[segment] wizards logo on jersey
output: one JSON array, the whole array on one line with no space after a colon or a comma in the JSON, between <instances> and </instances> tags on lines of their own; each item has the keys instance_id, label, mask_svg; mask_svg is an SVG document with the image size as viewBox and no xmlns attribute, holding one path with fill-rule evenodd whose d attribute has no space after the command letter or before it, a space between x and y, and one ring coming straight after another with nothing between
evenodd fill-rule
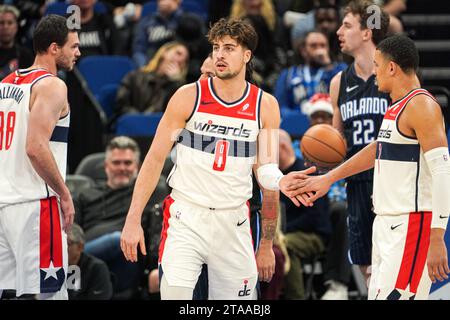
<instances>
[{"instance_id":1,"label":"wizards logo on jersey","mask_svg":"<svg viewBox=\"0 0 450 320\"><path fill-rule=\"evenodd\" d=\"M55 196L50 198L41 200L40 225L40 293L47 293L59 291L65 280L66 275L63 267L62 238L58 204Z\"/></svg>"}]
</instances>

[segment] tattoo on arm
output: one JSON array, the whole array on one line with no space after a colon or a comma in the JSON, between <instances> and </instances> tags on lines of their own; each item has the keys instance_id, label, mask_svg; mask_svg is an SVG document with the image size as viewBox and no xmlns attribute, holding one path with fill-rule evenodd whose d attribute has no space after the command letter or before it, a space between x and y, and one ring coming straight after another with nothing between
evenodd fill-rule
<instances>
[{"instance_id":1,"label":"tattoo on arm","mask_svg":"<svg viewBox=\"0 0 450 320\"><path fill-rule=\"evenodd\" d=\"M267 240L273 240L276 232L278 215L279 207L279 191L265 191L263 194L262 208L261 212L262 216L262 239Z\"/></svg>"},{"instance_id":2,"label":"tattoo on arm","mask_svg":"<svg viewBox=\"0 0 450 320\"><path fill-rule=\"evenodd\" d=\"M262 238L265 240L272 240L274 239L277 223L277 221L276 220L268 219L264 219L263 217L262 224Z\"/></svg>"}]
</instances>

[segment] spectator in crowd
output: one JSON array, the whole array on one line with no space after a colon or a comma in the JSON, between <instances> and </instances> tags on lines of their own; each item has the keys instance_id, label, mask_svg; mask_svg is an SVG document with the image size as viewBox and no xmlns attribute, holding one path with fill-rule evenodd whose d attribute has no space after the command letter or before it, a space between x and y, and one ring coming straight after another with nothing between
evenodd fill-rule
<instances>
[{"instance_id":1,"label":"spectator in crowd","mask_svg":"<svg viewBox=\"0 0 450 320\"><path fill-rule=\"evenodd\" d=\"M110 270L115 276L115 294L125 292L128 297L134 295L142 279L144 266L126 261L120 249L120 237L130 203L133 189L139 168L140 162L140 151L136 141L124 136L119 136L111 140L106 148L105 169L107 179L106 184L97 184L93 189L86 189L81 192L78 198L74 200L76 214L74 219L84 230L86 237L85 251L106 262ZM152 212L153 207L159 204L168 193L166 185L161 180L156 193L151 199L144 210L143 228L148 231L156 221L148 221L153 217ZM155 239L151 235L146 239Z\"/></svg>"},{"instance_id":2,"label":"spectator in crowd","mask_svg":"<svg viewBox=\"0 0 450 320\"><path fill-rule=\"evenodd\" d=\"M285 207L286 213L286 244L291 266L285 277L284 286L284 298L289 299L301 300L305 298L305 294L301 259L310 258L323 254L329 237L331 232L331 225L329 213L329 206L327 198L322 198L322 202L315 202L313 207L296 206L282 193L279 198ZM296 171L305 169L302 159L296 157L289 134L285 130L280 130L279 141L279 168L285 174L291 171Z\"/></svg>"},{"instance_id":3,"label":"spectator in crowd","mask_svg":"<svg viewBox=\"0 0 450 320\"><path fill-rule=\"evenodd\" d=\"M299 52L303 58L304 64L290 67L282 71L277 81L275 91L275 95L279 102L282 116L284 112L291 110L301 110L305 115L304 105L315 93L328 92L331 80L337 73L346 68L344 63L333 62L330 57L329 45L327 36L323 33L319 31L311 31L306 35L304 39L299 45Z\"/></svg>"},{"instance_id":4,"label":"spectator in crowd","mask_svg":"<svg viewBox=\"0 0 450 320\"><path fill-rule=\"evenodd\" d=\"M179 42L169 42L161 47L145 67L129 72L123 79L117 93L115 109L115 117L125 114L132 113L145 113L164 112L167 104L173 93L186 82L186 77L189 60L189 55L187 47L183 44Z\"/></svg>"},{"instance_id":5,"label":"spectator in crowd","mask_svg":"<svg viewBox=\"0 0 450 320\"><path fill-rule=\"evenodd\" d=\"M383 6L382 6L384 11L389 14L390 18L389 23L388 34L402 33L404 30L403 25L400 19L401 13L405 11L407 8L406 4L406 0L384 0Z\"/></svg>"},{"instance_id":6,"label":"spectator in crowd","mask_svg":"<svg viewBox=\"0 0 450 320\"><path fill-rule=\"evenodd\" d=\"M141 67L145 65L148 60L152 58L156 51L165 43L173 40L178 22L183 13L180 7L181 0L158 0L157 3L158 12L142 17L136 28L133 41L132 54L133 59L138 66Z\"/></svg>"},{"instance_id":7,"label":"spectator in crowd","mask_svg":"<svg viewBox=\"0 0 450 320\"><path fill-rule=\"evenodd\" d=\"M189 58L188 71L186 77L186 83L194 82L198 79L200 67L208 55L211 50L211 46L205 37L206 31L203 20L198 15L191 13L184 13L180 18L175 31L175 40L183 43L188 48Z\"/></svg>"},{"instance_id":8,"label":"spectator in crowd","mask_svg":"<svg viewBox=\"0 0 450 320\"><path fill-rule=\"evenodd\" d=\"M116 2L112 4L113 6L112 13L113 11L113 20L118 33L117 38L119 39L118 52L121 55L126 55L131 57L132 53L132 47L133 31L140 19L142 12L142 4L138 3L135 1L131 2L123 1L121 2Z\"/></svg>"},{"instance_id":9,"label":"spectator in crowd","mask_svg":"<svg viewBox=\"0 0 450 320\"><path fill-rule=\"evenodd\" d=\"M118 33L114 24L112 16L108 13L99 13L94 11L96 0L71 0L71 4L76 5L80 8L81 18L81 29L79 30L80 46L80 51L83 52L83 57L94 55L112 55L117 53L119 42L117 36Z\"/></svg>"},{"instance_id":10,"label":"spectator in crowd","mask_svg":"<svg viewBox=\"0 0 450 320\"><path fill-rule=\"evenodd\" d=\"M106 264L101 260L91 255L84 252L85 237L83 231L79 225L73 224L67 235L68 248L69 272L75 265L79 269L74 271L73 282L70 281L72 278L71 274L68 274L69 288L68 292L69 296L69 300L108 300L112 298L113 290L110 273Z\"/></svg>"},{"instance_id":11,"label":"spectator in crowd","mask_svg":"<svg viewBox=\"0 0 450 320\"><path fill-rule=\"evenodd\" d=\"M18 21L20 13L16 7L9 5L0 5L0 80L12 72L19 68L25 68L29 66L33 63L34 59L32 52L28 49L18 44L16 37L18 30Z\"/></svg>"},{"instance_id":12,"label":"spectator in crowd","mask_svg":"<svg viewBox=\"0 0 450 320\"><path fill-rule=\"evenodd\" d=\"M18 24L20 27L18 33L16 37L18 43L28 48L32 48L32 38L33 32L37 24L42 17L45 11L47 5L46 0L0 0L0 4L8 5L12 5L18 9L20 13L18 20Z\"/></svg>"},{"instance_id":13,"label":"spectator in crowd","mask_svg":"<svg viewBox=\"0 0 450 320\"><path fill-rule=\"evenodd\" d=\"M324 282L327 287L325 294L320 298L323 300L348 300L348 286L350 282L351 270L351 266L348 257L348 242L346 193L344 180L340 180L333 184L328 193L328 198L330 206L330 215L332 230L326 250L323 269L324 271ZM327 94L315 94L310 100L306 108L311 127L318 124L327 124L332 125L333 109L330 96ZM305 159L306 166L310 166L314 164Z\"/></svg>"},{"instance_id":14,"label":"spectator in crowd","mask_svg":"<svg viewBox=\"0 0 450 320\"><path fill-rule=\"evenodd\" d=\"M200 79L211 77L212 77L216 74L214 74L214 69L212 57L212 53L209 53L209 54L205 60L204 60L202 65L200 69L201 75L200 74Z\"/></svg>"},{"instance_id":15,"label":"spectator in crowd","mask_svg":"<svg viewBox=\"0 0 450 320\"><path fill-rule=\"evenodd\" d=\"M291 30L291 42L293 46L296 46L296 42L297 42L304 38L307 33L315 29L321 30L327 35L331 29L336 28L335 31L339 27L334 25L337 13L337 18L339 17L337 9L337 0L313 0L311 2L312 6L311 10L302 15L297 15L298 18L293 23ZM329 25L324 21L323 17L331 18ZM320 20L317 18L321 18Z\"/></svg>"},{"instance_id":16,"label":"spectator in crowd","mask_svg":"<svg viewBox=\"0 0 450 320\"><path fill-rule=\"evenodd\" d=\"M257 83L268 92L272 92L277 77L282 68L286 65L286 51L288 47L288 40L286 37L286 32L282 23L278 18L271 0L234 0L231 10L230 18L240 18L249 21L256 30L259 40L252 61L254 69L254 76Z\"/></svg>"}]
</instances>

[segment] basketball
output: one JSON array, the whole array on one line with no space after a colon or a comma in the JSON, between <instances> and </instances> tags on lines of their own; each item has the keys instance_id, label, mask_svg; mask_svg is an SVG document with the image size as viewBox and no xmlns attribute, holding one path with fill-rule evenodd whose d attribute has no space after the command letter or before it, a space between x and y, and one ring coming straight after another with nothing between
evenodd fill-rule
<instances>
[{"instance_id":1,"label":"basketball","mask_svg":"<svg viewBox=\"0 0 450 320\"><path fill-rule=\"evenodd\" d=\"M331 168L336 166L342 162L345 158L346 152L346 143L343 137L338 130L327 124L318 124L309 128L302 137L300 146L304 158L316 164L317 166Z\"/></svg>"}]
</instances>

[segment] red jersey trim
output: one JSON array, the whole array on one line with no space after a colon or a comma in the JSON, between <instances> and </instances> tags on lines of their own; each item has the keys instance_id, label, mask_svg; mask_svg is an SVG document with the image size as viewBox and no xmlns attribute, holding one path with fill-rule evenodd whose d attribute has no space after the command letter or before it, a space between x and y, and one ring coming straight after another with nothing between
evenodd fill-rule
<instances>
[{"instance_id":1,"label":"red jersey trim","mask_svg":"<svg viewBox=\"0 0 450 320\"><path fill-rule=\"evenodd\" d=\"M435 99L427 90L420 88L416 89L415 89L408 94L403 98L389 108L386 113L384 117L384 119L391 120L395 120L411 99L417 95L421 94L425 94L435 100Z\"/></svg>"},{"instance_id":2,"label":"red jersey trim","mask_svg":"<svg viewBox=\"0 0 450 320\"><path fill-rule=\"evenodd\" d=\"M15 84L13 85L33 84L39 80L45 77L50 76L55 76L46 70L42 69L35 69L33 70L17 70L14 72L10 74L5 78L3 79L2 83Z\"/></svg>"},{"instance_id":3,"label":"red jersey trim","mask_svg":"<svg viewBox=\"0 0 450 320\"><path fill-rule=\"evenodd\" d=\"M257 87L247 82L247 88L242 98L235 102L230 104L226 104L215 95L212 88L212 78L201 80L199 82L200 93L199 97L198 106L195 112L199 112L229 117L257 121L259 116L260 92L261 90Z\"/></svg>"}]
</instances>

